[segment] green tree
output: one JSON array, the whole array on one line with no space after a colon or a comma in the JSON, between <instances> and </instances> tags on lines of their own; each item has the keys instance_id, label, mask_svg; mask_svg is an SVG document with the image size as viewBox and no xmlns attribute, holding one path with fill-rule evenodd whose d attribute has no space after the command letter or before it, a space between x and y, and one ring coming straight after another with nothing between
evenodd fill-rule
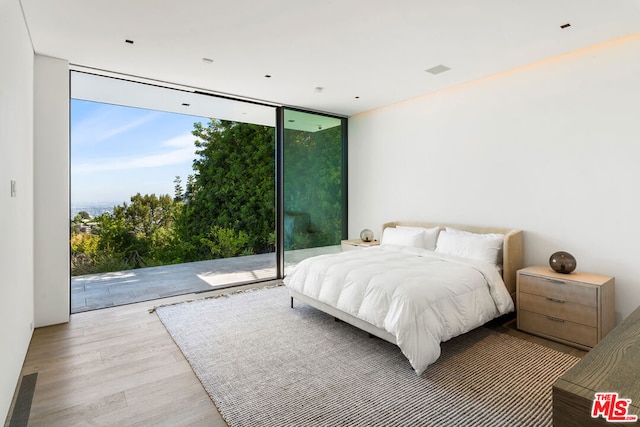
<instances>
[{"instance_id":1,"label":"green tree","mask_svg":"<svg viewBox=\"0 0 640 427\"><path fill-rule=\"evenodd\" d=\"M274 251L275 209L275 148L274 131L273 127L212 119L206 127L196 122L192 133L196 138L196 158L193 163L194 175L187 180L185 203L177 223L178 232L182 240L191 244L189 256L196 259L236 256L249 253L261 253ZM217 251L208 242L225 242L226 250Z\"/></svg>"},{"instance_id":2,"label":"green tree","mask_svg":"<svg viewBox=\"0 0 640 427\"><path fill-rule=\"evenodd\" d=\"M165 249L175 242L173 226L176 209L179 205L168 195L142 195L138 193L130 198L131 204L124 203L114 207L113 213L106 213L97 218L98 224L97 233L100 237L99 249L120 258L132 268L170 262L181 262L181 258L176 256L175 251L171 250L166 253Z\"/></svg>"},{"instance_id":3,"label":"green tree","mask_svg":"<svg viewBox=\"0 0 640 427\"><path fill-rule=\"evenodd\" d=\"M81 231L81 227L87 223L91 220L91 216L88 212L84 211L81 211L76 214L72 220L71 224L71 228L73 232L79 232Z\"/></svg>"},{"instance_id":4,"label":"green tree","mask_svg":"<svg viewBox=\"0 0 640 427\"><path fill-rule=\"evenodd\" d=\"M209 248L214 258L225 258L234 257L241 254L251 253L249 246L250 236L242 230L238 231L213 225L207 235L200 241Z\"/></svg>"},{"instance_id":5,"label":"green tree","mask_svg":"<svg viewBox=\"0 0 640 427\"><path fill-rule=\"evenodd\" d=\"M80 211L76 216L74 219L77 218L81 221L84 220L89 220L91 219L91 215L88 212L84 211Z\"/></svg>"},{"instance_id":6,"label":"green tree","mask_svg":"<svg viewBox=\"0 0 640 427\"><path fill-rule=\"evenodd\" d=\"M187 202L194 196L195 192L195 186L196 184L194 175L190 174L189 176L188 174L185 192L184 196L183 201Z\"/></svg>"},{"instance_id":7,"label":"green tree","mask_svg":"<svg viewBox=\"0 0 640 427\"><path fill-rule=\"evenodd\" d=\"M130 198L131 204L124 203L119 206L115 206L113 214L115 218L122 219L132 232L138 237L149 237L159 229L172 226L174 218L174 200L168 195L162 195L158 197L154 194L142 196L139 192Z\"/></svg>"},{"instance_id":8,"label":"green tree","mask_svg":"<svg viewBox=\"0 0 640 427\"><path fill-rule=\"evenodd\" d=\"M184 191L182 186L182 182L180 176L176 176L174 180L174 201L176 202L180 202L184 201Z\"/></svg>"}]
</instances>

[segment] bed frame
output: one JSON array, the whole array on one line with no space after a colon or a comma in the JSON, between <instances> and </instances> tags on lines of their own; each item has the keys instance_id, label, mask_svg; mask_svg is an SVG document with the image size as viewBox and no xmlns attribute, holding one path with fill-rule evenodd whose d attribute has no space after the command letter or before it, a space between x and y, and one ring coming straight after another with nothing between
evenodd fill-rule
<instances>
[{"instance_id":1,"label":"bed frame","mask_svg":"<svg viewBox=\"0 0 640 427\"><path fill-rule=\"evenodd\" d=\"M515 304L516 282L517 271L524 267L523 246L523 233L519 230L503 228L471 226L467 225L423 222L396 221L383 224L382 230L389 228L394 228L398 225L405 226L415 226L429 228L438 226L443 230L448 227L480 234L497 233L505 235L502 253L502 270L503 280ZM301 301L334 317L382 339L397 344L394 336L385 330L353 316L324 303L290 289L289 288L292 309L294 299Z\"/></svg>"}]
</instances>

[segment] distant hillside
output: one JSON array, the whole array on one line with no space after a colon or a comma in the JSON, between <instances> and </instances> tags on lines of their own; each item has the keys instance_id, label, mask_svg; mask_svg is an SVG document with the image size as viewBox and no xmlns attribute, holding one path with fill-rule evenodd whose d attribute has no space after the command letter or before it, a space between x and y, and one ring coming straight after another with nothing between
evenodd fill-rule
<instances>
[{"instance_id":1,"label":"distant hillside","mask_svg":"<svg viewBox=\"0 0 640 427\"><path fill-rule=\"evenodd\" d=\"M92 218L106 212L113 212L113 207L122 203L116 202L90 202L81 204L72 205L70 211L70 219L73 219L79 212L84 211L90 214Z\"/></svg>"}]
</instances>

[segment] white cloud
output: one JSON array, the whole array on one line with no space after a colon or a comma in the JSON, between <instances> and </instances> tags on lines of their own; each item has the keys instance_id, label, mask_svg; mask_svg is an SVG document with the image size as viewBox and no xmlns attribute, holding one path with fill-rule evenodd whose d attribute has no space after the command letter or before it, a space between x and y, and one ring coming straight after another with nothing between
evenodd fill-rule
<instances>
[{"instance_id":1,"label":"white cloud","mask_svg":"<svg viewBox=\"0 0 640 427\"><path fill-rule=\"evenodd\" d=\"M184 148L188 147L190 148L194 148L194 142L197 138L193 135L189 133L172 138L162 143L162 146L169 147L180 147Z\"/></svg>"},{"instance_id":2,"label":"white cloud","mask_svg":"<svg viewBox=\"0 0 640 427\"><path fill-rule=\"evenodd\" d=\"M89 173L101 171L108 171L132 169L151 168L160 167L190 162L195 158L194 136L190 134L184 134L165 141L160 144L161 147L167 147L171 149L163 152L133 158L125 157L104 159L99 162L88 162L72 166L72 173L77 174Z\"/></svg>"},{"instance_id":3,"label":"white cloud","mask_svg":"<svg viewBox=\"0 0 640 427\"><path fill-rule=\"evenodd\" d=\"M136 119L117 128L103 129L101 133L96 136L96 139L99 141L105 140L117 135L121 134L145 124L155 119L157 114L152 113L145 116Z\"/></svg>"},{"instance_id":4,"label":"white cloud","mask_svg":"<svg viewBox=\"0 0 640 427\"><path fill-rule=\"evenodd\" d=\"M123 119L110 110L107 110L96 113L81 121L73 124L71 137L74 144L80 144L90 142L98 142L103 141L124 133L141 126L154 120L158 117L158 112L151 112L135 119L122 123ZM113 124L117 122L117 127Z\"/></svg>"}]
</instances>

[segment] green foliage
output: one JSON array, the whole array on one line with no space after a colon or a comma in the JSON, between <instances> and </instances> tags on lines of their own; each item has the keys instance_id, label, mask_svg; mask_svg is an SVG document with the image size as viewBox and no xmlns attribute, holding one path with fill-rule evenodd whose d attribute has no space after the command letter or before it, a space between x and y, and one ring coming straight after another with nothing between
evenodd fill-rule
<instances>
[{"instance_id":1,"label":"green foliage","mask_svg":"<svg viewBox=\"0 0 640 427\"><path fill-rule=\"evenodd\" d=\"M196 138L197 157L193 162L194 175L189 177L185 194L185 203L177 221L176 228L182 240L191 244L189 256L195 259L204 259L212 255L219 256L216 251L212 252L208 246L198 245L210 239L211 228L232 230L236 238L245 234L248 240L245 246L229 245L238 251L226 256L237 256L243 253L261 253L274 251L272 235L275 228L275 152L274 129L267 126L216 120L211 120L206 128L200 123L195 123L193 133Z\"/></svg>"},{"instance_id":2,"label":"green foliage","mask_svg":"<svg viewBox=\"0 0 640 427\"><path fill-rule=\"evenodd\" d=\"M176 176L174 180L174 201L176 202L180 202L184 201L185 196L184 195L184 191L182 187L182 182L180 176Z\"/></svg>"},{"instance_id":3,"label":"green foliage","mask_svg":"<svg viewBox=\"0 0 640 427\"><path fill-rule=\"evenodd\" d=\"M195 180L194 175L190 174L187 178L187 182L185 191L183 199L184 202L188 202L193 196L195 192Z\"/></svg>"},{"instance_id":4,"label":"green foliage","mask_svg":"<svg viewBox=\"0 0 640 427\"><path fill-rule=\"evenodd\" d=\"M101 248L100 244L101 240L98 235L82 233L72 232L71 237L71 272L72 276L124 270L134 268L134 266L121 256L111 250Z\"/></svg>"},{"instance_id":5,"label":"green foliage","mask_svg":"<svg viewBox=\"0 0 640 427\"><path fill-rule=\"evenodd\" d=\"M229 228L225 228L214 225L210 229L206 236L201 238L201 242L209 248L214 258L226 258L235 257L239 255L247 255L252 253L251 249L249 246L250 238L248 234L240 229L239 231Z\"/></svg>"},{"instance_id":6,"label":"green foliage","mask_svg":"<svg viewBox=\"0 0 640 427\"><path fill-rule=\"evenodd\" d=\"M71 250L71 271L72 275L88 274L94 272L95 268L95 261L98 254L99 237L91 234L79 233L81 232L75 230L78 226L77 222L81 222L82 218L80 215L76 215L72 224L72 229L70 242Z\"/></svg>"},{"instance_id":7,"label":"green foliage","mask_svg":"<svg viewBox=\"0 0 640 427\"><path fill-rule=\"evenodd\" d=\"M74 222L78 223L90 220L91 219L91 215L88 212L84 211L80 211L74 218Z\"/></svg>"},{"instance_id":8,"label":"green foliage","mask_svg":"<svg viewBox=\"0 0 640 427\"><path fill-rule=\"evenodd\" d=\"M105 213L96 218L98 225L95 231L100 238L99 245L100 250L105 251L126 254L134 250L137 244L135 235L128 227L124 218L119 218L110 213Z\"/></svg>"},{"instance_id":9,"label":"green foliage","mask_svg":"<svg viewBox=\"0 0 640 427\"><path fill-rule=\"evenodd\" d=\"M130 199L132 203L115 206L113 212L100 215L93 220L95 224L88 233L80 233L77 221L87 222L78 214L72 223L71 250L72 266L71 264L72 275L76 275L115 271L176 262L183 262L180 252L172 249L176 239L173 227L174 215L180 205L167 195L156 196L152 194L143 196L138 193Z\"/></svg>"},{"instance_id":10,"label":"green foliage","mask_svg":"<svg viewBox=\"0 0 640 427\"><path fill-rule=\"evenodd\" d=\"M193 164L194 174L188 176L184 190L180 176L174 179L174 197L137 194L131 197L130 202L114 207L113 213L105 213L94 219L93 235L79 233L80 227L91 218L78 213L72 224L72 275L123 270L147 266L188 262L207 259L231 257L273 251L275 246L275 152L274 129L266 126L211 120L206 128L200 123L195 123L193 133L196 138L197 157Z\"/></svg>"},{"instance_id":11,"label":"green foliage","mask_svg":"<svg viewBox=\"0 0 640 427\"><path fill-rule=\"evenodd\" d=\"M207 125L196 123L192 132L195 138L196 157L193 163L193 174L188 175L185 184L178 175L174 180L174 196L136 193L129 202L114 207L113 211L92 219L87 212L80 212L71 222L72 275L124 270L141 267L272 252L275 248L275 135L273 127L211 119ZM342 138L340 126L315 132L286 130L284 135L285 189L284 197L285 209L290 217L301 216L307 218L302 227L293 227L285 238L286 250L338 244L341 238L342 220Z\"/></svg>"},{"instance_id":12,"label":"green foliage","mask_svg":"<svg viewBox=\"0 0 640 427\"><path fill-rule=\"evenodd\" d=\"M81 253L90 256L97 254L98 250L99 241L99 237L91 234L86 234L82 233L72 232L71 237L71 249L73 253Z\"/></svg>"},{"instance_id":13,"label":"green foliage","mask_svg":"<svg viewBox=\"0 0 640 427\"><path fill-rule=\"evenodd\" d=\"M158 197L154 194L141 196L139 192L136 195L131 197L131 204L124 203L123 205L114 207L113 215L118 221L123 221L128 230L138 237L150 237L161 228L165 228L171 226L173 222L173 215L175 207L175 201L168 195L162 195Z\"/></svg>"},{"instance_id":14,"label":"green foliage","mask_svg":"<svg viewBox=\"0 0 640 427\"><path fill-rule=\"evenodd\" d=\"M313 133L294 130L286 130L284 140L285 186L284 199L286 212L303 212L309 214L311 225L306 235L297 232L290 238L294 242L284 249L304 248L339 244L342 237L342 142L341 127L335 127Z\"/></svg>"}]
</instances>

